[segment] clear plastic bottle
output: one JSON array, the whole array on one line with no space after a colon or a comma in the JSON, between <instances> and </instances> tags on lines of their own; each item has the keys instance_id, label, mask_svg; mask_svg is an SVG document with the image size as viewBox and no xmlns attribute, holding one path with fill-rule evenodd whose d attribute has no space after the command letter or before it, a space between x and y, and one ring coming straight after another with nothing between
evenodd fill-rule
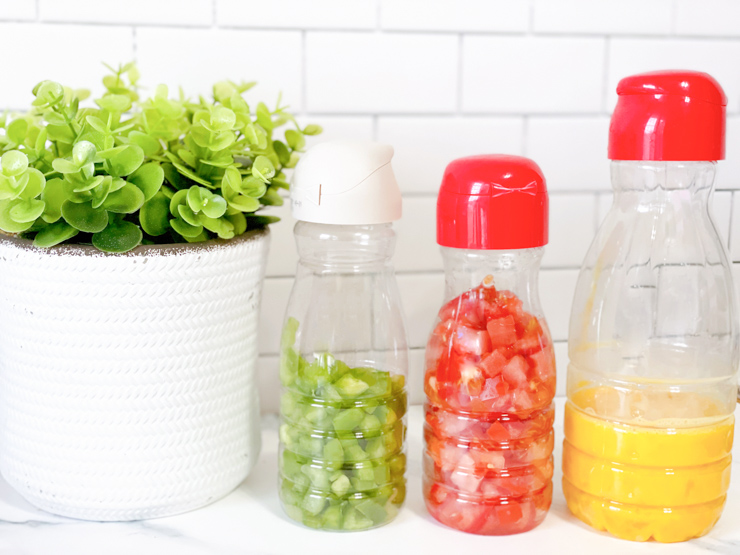
<instances>
[{"instance_id":1,"label":"clear plastic bottle","mask_svg":"<svg viewBox=\"0 0 740 555\"><path fill-rule=\"evenodd\" d=\"M725 97L719 85L707 75L693 72L658 72L625 78L619 85L620 102L613 116L610 137L614 202L581 268L571 316L562 486L571 512L589 525L629 540L684 541L707 533L721 515L729 483L738 364L738 326L732 278L726 253L711 217L710 204L716 160L723 158Z\"/></svg>"},{"instance_id":2,"label":"clear plastic bottle","mask_svg":"<svg viewBox=\"0 0 740 555\"><path fill-rule=\"evenodd\" d=\"M539 301L537 284L539 267L547 237L547 193L540 169L530 160L510 156L478 156L457 160L448 165L438 199L438 242L442 247L446 278L445 304L440 310L426 349L425 391L428 399L425 407L423 491L428 510L438 521L457 529L475 534L500 535L527 531L542 522L550 506L552 494L555 367L552 343Z\"/></svg>"},{"instance_id":3,"label":"clear plastic bottle","mask_svg":"<svg viewBox=\"0 0 740 555\"><path fill-rule=\"evenodd\" d=\"M280 497L287 516L312 528L347 531L369 529L392 521L405 499L406 378L408 353L399 295L391 260L396 237L389 222L400 217L400 195L389 165L393 150L385 145L337 142L319 144L306 154L296 170L293 187L293 211L296 218L295 235L300 261L288 306L281 345ZM323 206L304 203L316 178L321 182ZM367 195L385 195L376 212L368 212ZM353 206L356 195L365 196L365 202ZM345 169L338 160L353 159ZM329 174L341 173L335 181Z\"/></svg>"}]
</instances>

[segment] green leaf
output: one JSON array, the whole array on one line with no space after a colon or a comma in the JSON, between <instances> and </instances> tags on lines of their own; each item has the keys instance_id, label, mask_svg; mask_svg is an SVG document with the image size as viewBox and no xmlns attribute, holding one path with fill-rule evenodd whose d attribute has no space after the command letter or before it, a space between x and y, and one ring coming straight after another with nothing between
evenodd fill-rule
<instances>
[{"instance_id":1,"label":"green leaf","mask_svg":"<svg viewBox=\"0 0 740 555\"><path fill-rule=\"evenodd\" d=\"M211 150L215 152L220 151L227 148L233 144L236 140L236 135L231 131L219 131L212 136L210 141L207 147Z\"/></svg>"},{"instance_id":2,"label":"green leaf","mask_svg":"<svg viewBox=\"0 0 740 555\"><path fill-rule=\"evenodd\" d=\"M90 115L85 118L86 122L94 129L99 132L104 134L108 134L109 130L106 124L100 118Z\"/></svg>"},{"instance_id":3,"label":"green leaf","mask_svg":"<svg viewBox=\"0 0 740 555\"><path fill-rule=\"evenodd\" d=\"M2 167L2 173L7 176L18 176L25 172L28 166L28 157L20 151L12 150L11 151L5 152L0 159L0 164Z\"/></svg>"},{"instance_id":4,"label":"green leaf","mask_svg":"<svg viewBox=\"0 0 740 555\"><path fill-rule=\"evenodd\" d=\"M144 151L138 145L128 144L122 151L108 159L105 164L109 174L114 177L126 176L137 170L142 164L144 160Z\"/></svg>"},{"instance_id":5,"label":"green leaf","mask_svg":"<svg viewBox=\"0 0 740 555\"><path fill-rule=\"evenodd\" d=\"M306 135L310 136L322 134L323 130L322 126L314 124L308 124L303 130L303 134Z\"/></svg>"},{"instance_id":6,"label":"green leaf","mask_svg":"<svg viewBox=\"0 0 740 555\"><path fill-rule=\"evenodd\" d=\"M28 168L26 175L28 179L26 184L19 196L22 200L29 200L34 199L40 195L41 195L46 183L46 179L40 171L34 168Z\"/></svg>"},{"instance_id":7,"label":"green leaf","mask_svg":"<svg viewBox=\"0 0 740 555\"><path fill-rule=\"evenodd\" d=\"M187 205L182 204L177 207L178 214L185 222L194 227L201 225L198 215Z\"/></svg>"},{"instance_id":8,"label":"green leaf","mask_svg":"<svg viewBox=\"0 0 740 555\"><path fill-rule=\"evenodd\" d=\"M144 195L146 201L150 200L160 189L164 180L164 172L158 163L152 162L143 165L128 177L128 182L133 184L141 190Z\"/></svg>"},{"instance_id":9,"label":"green leaf","mask_svg":"<svg viewBox=\"0 0 740 555\"><path fill-rule=\"evenodd\" d=\"M275 168L272 162L266 156L260 155L255 160L251 169L254 176L266 183L275 175Z\"/></svg>"},{"instance_id":10,"label":"green leaf","mask_svg":"<svg viewBox=\"0 0 740 555\"><path fill-rule=\"evenodd\" d=\"M160 143L153 137L139 131L131 131L128 136L130 143L139 146L144 152L147 157L151 157L157 155L161 149Z\"/></svg>"},{"instance_id":11,"label":"green leaf","mask_svg":"<svg viewBox=\"0 0 740 555\"><path fill-rule=\"evenodd\" d=\"M214 185L210 182L204 179L196 174L188 168L177 162L172 161L172 165L177 169L180 174L188 178L197 183L205 186L210 188L214 188Z\"/></svg>"},{"instance_id":12,"label":"green leaf","mask_svg":"<svg viewBox=\"0 0 740 555\"><path fill-rule=\"evenodd\" d=\"M170 213L169 206L169 200L162 191L159 191L141 207L139 217L141 226L148 235L157 236L164 234L170 229L169 217Z\"/></svg>"},{"instance_id":13,"label":"green leaf","mask_svg":"<svg viewBox=\"0 0 740 555\"><path fill-rule=\"evenodd\" d=\"M222 190L226 201L230 207L234 208L242 212L254 212L260 208L260 201L254 198L230 191L227 189Z\"/></svg>"},{"instance_id":14,"label":"green leaf","mask_svg":"<svg viewBox=\"0 0 740 555\"><path fill-rule=\"evenodd\" d=\"M246 176L241 183L241 187L239 191L244 195L259 199L261 197L266 193L267 185L259 179L253 176Z\"/></svg>"},{"instance_id":15,"label":"green leaf","mask_svg":"<svg viewBox=\"0 0 740 555\"><path fill-rule=\"evenodd\" d=\"M52 165L53 169L58 172L64 174L71 174L79 172L80 168L72 162L66 159L62 158L57 158L53 160Z\"/></svg>"},{"instance_id":16,"label":"green leaf","mask_svg":"<svg viewBox=\"0 0 740 555\"><path fill-rule=\"evenodd\" d=\"M122 221L114 223L112 221L103 231L96 233L92 236L92 244L98 249L105 252L114 253L122 253L130 251L141 243L143 236L141 229L138 225L127 221Z\"/></svg>"},{"instance_id":17,"label":"green leaf","mask_svg":"<svg viewBox=\"0 0 740 555\"><path fill-rule=\"evenodd\" d=\"M41 195L41 199L45 204L45 210L42 216L43 220L48 223L56 222L61 216L61 206L67 198L64 189L62 179L55 178L47 181Z\"/></svg>"},{"instance_id":18,"label":"green leaf","mask_svg":"<svg viewBox=\"0 0 740 555\"><path fill-rule=\"evenodd\" d=\"M183 177L171 163L166 162L161 165L164 172L166 182L176 189L183 189L189 186L189 182Z\"/></svg>"},{"instance_id":19,"label":"green leaf","mask_svg":"<svg viewBox=\"0 0 740 555\"><path fill-rule=\"evenodd\" d=\"M108 224L109 219L108 212L103 208L94 209L90 202L80 203L74 203L68 200L62 204L61 211L62 216L67 223L80 231L91 233L96 233L102 231Z\"/></svg>"},{"instance_id":20,"label":"green leaf","mask_svg":"<svg viewBox=\"0 0 740 555\"><path fill-rule=\"evenodd\" d=\"M130 183L126 183L121 189L110 193L103 204L103 208L109 212L125 214L133 213L140 209L145 201L145 195L138 187Z\"/></svg>"},{"instance_id":21,"label":"green leaf","mask_svg":"<svg viewBox=\"0 0 740 555\"><path fill-rule=\"evenodd\" d=\"M294 150L302 150L305 146L305 139L302 133L298 131L289 129L285 133L285 138L288 145Z\"/></svg>"},{"instance_id":22,"label":"green leaf","mask_svg":"<svg viewBox=\"0 0 740 555\"><path fill-rule=\"evenodd\" d=\"M246 231L247 226L247 222L245 217L242 212L238 212L234 214L225 215L225 217L232 225L234 229L234 236L238 236L242 234Z\"/></svg>"},{"instance_id":23,"label":"green leaf","mask_svg":"<svg viewBox=\"0 0 740 555\"><path fill-rule=\"evenodd\" d=\"M181 148L177 153L180 158L187 164L191 167L195 168L197 164L196 158L192 152L185 148Z\"/></svg>"},{"instance_id":24,"label":"green leaf","mask_svg":"<svg viewBox=\"0 0 740 555\"><path fill-rule=\"evenodd\" d=\"M6 135L12 142L18 145L23 144L28 132L28 122L24 119L16 119L7 126Z\"/></svg>"},{"instance_id":25,"label":"green leaf","mask_svg":"<svg viewBox=\"0 0 740 555\"><path fill-rule=\"evenodd\" d=\"M0 229L8 233L17 234L27 230L33 225L34 221L26 222L17 222L11 217L10 213L12 209L19 201L5 201L0 203Z\"/></svg>"},{"instance_id":26,"label":"green leaf","mask_svg":"<svg viewBox=\"0 0 740 555\"><path fill-rule=\"evenodd\" d=\"M268 188L264 196L261 197L260 202L265 205L281 206L284 204L284 200L282 196L276 190L272 188Z\"/></svg>"},{"instance_id":27,"label":"green leaf","mask_svg":"<svg viewBox=\"0 0 740 555\"><path fill-rule=\"evenodd\" d=\"M112 191L113 185L113 179L109 176L98 176L101 180L99 184L91 191L92 197L92 207L96 209L102 206Z\"/></svg>"},{"instance_id":28,"label":"green leaf","mask_svg":"<svg viewBox=\"0 0 740 555\"><path fill-rule=\"evenodd\" d=\"M188 190L184 189L176 192L170 200L170 211L172 215L177 217L180 214L177 210L178 206L187 203L187 198Z\"/></svg>"},{"instance_id":29,"label":"green leaf","mask_svg":"<svg viewBox=\"0 0 740 555\"><path fill-rule=\"evenodd\" d=\"M34 147L37 152L39 152L45 149L46 145L47 136L48 136L46 128L41 129L36 138Z\"/></svg>"},{"instance_id":30,"label":"green leaf","mask_svg":"<svg viewBox=\"0 0 740 555\"><path fill-rule=\"evenodd\" d=\"M81 141L73 146L72 162L79 168L94 161L96 156L97 147L88 141Z\"/></svg>"},{"instance_id":31,"label":"green leaf","mask_svg":"<svg viewBox=\"0 0 740 555\"><path fill-rule=\"evenodd\" d=\"M185 238L194 238L200 235L203 231L203 225L193 226L187 223L183 220L178 218L170 220L170 224L173 230Z\"/></svg>"},{"instance_id":32,"label":"green leaf","mask_svg":"<svg viewBox=\"0 0 740 555\"><path fill-rule=\"evenodd\" d=\"M231 166L226 169L222 181L221 185L222 189L226 188L230 188L233 192L239 192L241 188L242 180L241 174L235 166Z\"/></svg>"},{"instance_id":33,"label":"green leaf","mask_svg":"<svg viewBox=\"0 0 740 555\"><path fill-rule=\"evenodd\" d=\"M45 205L43 201L35 199L30 199L28 200L23 200L14 204L12 208L9 211L10 218L19 223L35 222L40 217L44 211Z\"/></svg>"},{"instance_id":34,"label":"green leaf","mask_svg":"<svg viewBox=\"0 0 740 555\"><path fill-rule=\"evenodd\" d=\"M265 130L270 131L273 129L274 125L270 111L264 103L260 102L257 107L256 112L256 116L258 124Z\"/></svg>"},{"instance_id":35,"label":"green leaf","mask_svg":"<svg viewBox=\"0 0 740 555\"><path fill-rule=\"evenodd\" d=\"M101 109L111 112L116 112L121 113L126 112L132 108L131 100L128 95L114 94L108 94L101 98L94 101Z\"/></svg>"},{"instance_id":36,"label":"green leaf","mask_svg":"<svg viewBox=\"0 0 740 555\"><path fill-rule=\"evenodd\" d=\"M84 180L82 183L74 185L73 192L80 193L91 190L103 184L107 177L108 182L112 181L111 180L110 176L96 176L90 179Z\"/></svg>"},{"instance_id":37,"label":"green leaf","mask_svg":"<svg viewBox=\"0 0 740 555\"><path fill-rule=\"evenodd\" d=\"M207 216L211 218L221 218L225 214L227 207L227 203L223 196L212 194L210 198L206 200L206 202L201 211Z\"/></svg>"},{"instance_id":38,"label":"green leaf","mask_svg":"<svg viewBox=\"0 0 740 555\"><path fill-rule=\"evenodd\" d=\"M236 115L231 109L221 106L217 106L213 108L210 117L210 122L212 129L220 131L227 130L231 130L234 126L236 122Z\"/></svg>"},{"instance_id":39,"label":"green leaf","mask_svg":"<svg viewBox=\"0 0 740 555\"><path fill-rule=\"evenodd\" d=\"M290 152L287 146L282 142L276 139L273 143L273 148L275 152L278 157L279 162L283 165L287 164L290 160Z\"/></svg>"},{"instance_id":40,"label":"green leaf","mask_svg":"<svg viewBox=\"0 0 740 555\"><path fill-rule=\"evenodd\" d=\"M47 248L59 244L76 236L79 232L79 231L63 221L58 221L46 227L39 232L34 239L34 246L43 248Z\"/></svg>"}]
</instances>

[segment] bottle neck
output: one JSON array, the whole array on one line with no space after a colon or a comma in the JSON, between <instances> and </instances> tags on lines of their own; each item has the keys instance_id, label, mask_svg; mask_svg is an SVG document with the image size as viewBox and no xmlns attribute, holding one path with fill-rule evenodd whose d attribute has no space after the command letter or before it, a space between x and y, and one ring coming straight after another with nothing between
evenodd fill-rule
<instances>
[{"instance_id":1,"label":"bottle neck","mask_svg":"<svg viewBox=\"0 0 740 555\"><path fill-rule=\"evenodd\" d=\"M448 301L469 290L480 285L487 276L493 276L493 284L496 289L510 291L521 299L526 310L535 314L541 314L538 292L538 275L541 261L544 251L542 247L510 250L478 250L441 247L444 262L446 279L445 300Z\"/></svg>"},{"instance_id":2,"label":"bottle neck","mask_svg":"<svg viewBox=\"0 0 740 555\"><path fill-rule=\"evenodd\" d=\"M708 194L713 185L716 168L716 163L709 161L690 162L684 161L628 161L611 161L611 178L613 189L616 194L624 192L670 192L674 191L703 192Z\"/></svg>"},{"instance_id":3,"label":"bottle neck","mask_svg":"<svg viewBox=\"0 0 740 555\"><path fill-rule=\"evenodd\" d=\"M300 221L295 224L294 234L301 265L308 267L314 271L327 272L354 272L377 271L390 266L395 244L395 234L390 223L369 225L342 225L322 224Z\"/></svg>"}]
</instances>

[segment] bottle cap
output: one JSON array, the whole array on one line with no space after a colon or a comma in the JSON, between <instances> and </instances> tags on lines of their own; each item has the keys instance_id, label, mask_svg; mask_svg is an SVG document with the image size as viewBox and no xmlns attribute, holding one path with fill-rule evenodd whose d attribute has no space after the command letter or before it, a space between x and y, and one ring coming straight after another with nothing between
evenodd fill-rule
<instances>
[{"instance_id":1,"label":"bottle cap","mask_svg":"<svg viewBox=\"0 0 740 555\"><path fill-rule=\"evenodd\" d=\"M366 225L392 222L401 218L402 206L401 194L391 166L393 148L389 145L367 141L334 140L318 144L307 151L296 165L291 188L291 203L292 215L298 220L317 223L345 225Z\"/></svg>"},{"instance_id":2,"label":"bottle cap","mask_svg":"<svg viewBox=\"0 0 740 555\"><path fill-rule=\"evenodd\" d=\"M469 249L518 249L544 246L548 241L548 196L544 176L536 163L524 157L505 155L481 155L456 159L448 165L444 174L437 201L437 243L442 246Z\"/></svg>"},{"instance_id":3,"label":"bottle cap","mask_svg":"<svg viewBox=\"0 0 740 555\"><path fill-rule=\"evenodd\" d=\"M619 98L611 119L609 134L609 158L613 160L704 161L713 161L724 159L725 145L725 119L727 99L719 83L707 73L691 71L658 71L630 76L620 80L617 89Z\"/></svg>"}]
</instances>

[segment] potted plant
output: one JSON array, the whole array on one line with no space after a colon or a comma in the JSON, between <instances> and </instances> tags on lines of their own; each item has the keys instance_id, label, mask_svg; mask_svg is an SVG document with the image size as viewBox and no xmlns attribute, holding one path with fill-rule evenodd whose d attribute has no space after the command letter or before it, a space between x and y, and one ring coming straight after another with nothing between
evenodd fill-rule
<instances>
[{"instance_id":1,"label":"potted plant","mask_svg":"<svg viewBox=\"0 0 740 555\"><path fill-rule=\"evenodd\" d=\"M136 66L128 63L103 79L106 92L89 107L80 107L87 94L45 80L35 87L32 107L26 114L0 121L0 246L0 469L5 479L34 505L57 514L93 520L129 520L169 515L193 509L218 499L236 487L254 465L259 449L259 406L254 375L260 291L269 239L267 225L277 218L259 214L261 207L283 203L278 190L288 188L284 170L295 165L307 135L320 133L319 126L300 127L281 103L273 111L261 102L251 109L242 94L254 84L216 83L211 100L172 99L163 85L145 100L138 95ZM274 137L276 130L288 124L281 141Z\"/></svg>"}]
</instances>

